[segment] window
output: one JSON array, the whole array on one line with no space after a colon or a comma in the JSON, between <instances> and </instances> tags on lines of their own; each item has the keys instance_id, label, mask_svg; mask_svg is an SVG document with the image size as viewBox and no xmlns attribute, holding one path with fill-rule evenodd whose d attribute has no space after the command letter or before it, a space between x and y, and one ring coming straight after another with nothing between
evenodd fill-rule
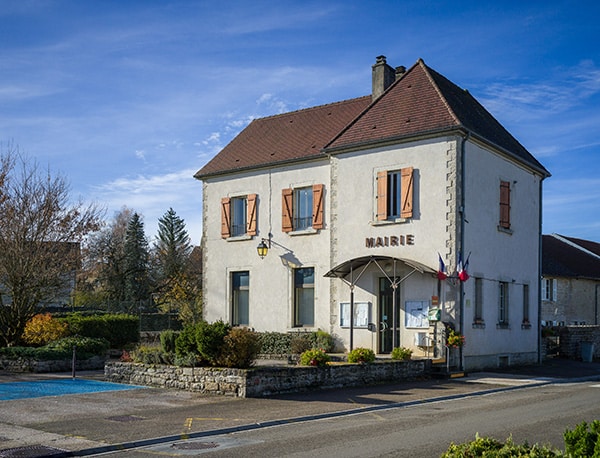
<instances>
[{"instance_id":1,"label":"window","mask_svg":"<svg viewBox=\"0 0 600 458\"><path fill-rule=\"evenodd\" d=\"M473 320L475 324L481 324L484 322L483 317L483 282L482 278L475 278L475 299L474 316Z\"/></svg>"},{"instance_id":2,"label":"window","mask_svg":"<svg viewBox=\"0 0 600 458\"><path fill-rule=\"evenodd\" d=\"M500 216L499 227L503 229L509 230L511 228L510 213L510 194L511 196L510 182L506 181L500 181Z\"/></svg>"},{"instance_id":3,"label":"window","mask_svg":"<svg viewBox=\"0 0 600 458\"><path fill-rule=\"evenodd\" d=\"M557 301L557 284L556 279L546 278L542 278L542 300L547 301Z\"/></svg>"},{"instance_id":4,"label":"window","mask_svg":"<svg viewBox=\"0 0 600 458\"><path fill-rule=\"evenodd\" d=\"M221 234L222 238L228 238L246 235L253 236L257 234L257 194L250 194L245 196L226 197L221 200Z\"/></svg>"},{"instance_id":5,"label":"window","mask_svg":"<svg viewBox=\"0 0 600 458\"><path fill-rule=\"evenodd\" d=\"M294 327L310 326L314 326L314 268L299 268L294 270Z\"/></svg>"},{"instance_id":6,"label":"window","mask_svg":"<svg viewBox=\"0 0 600 458\"><path fill-rule=\"evenodd\" d=\"M282 190L282 232L300 231L308 229L321 229L324 227L323 200L323 191L324 187L321 183L309 187L293 188L287 188Z\"/></svg>"},{"instance_id":7,"label":"window","mask_svg":"<svg viewBox=\"0 0 600 458\"><path fill-rule=\"evenodd\" d=\"M523 324L530 324L529 317L530 302L529 295L529 285L525 284L524 286L523 284Z\"/></svg>"},{"instance_id":8,"label":"window","mask_svg":"<svg viewBox=\"0 0 600 458\"><path fill-rule=\"evenodd\" d=\"M500 327L508 327L508 286L509 286L507 282L499 282L499 298L498 319L498 323Z\"/></svg>"},{"instance_id":9,"label":"window","mask_svg":"<svg viewBox=\"0 0 600 458\"><path fill-rule=\"evenodd\" d=\"M381 171L377 173L377 213L376 217L377 221L395 220L399 218L411 218L413 215L413 167L407 167L399 170L391 171Z\"/></svg>"},{"instance_id":10,"label":"window","mask_svg":"<svg viewBox=\"0 0 600 458\"><path fill-rule=\"evenodd\" d=\"M231 288L232 310L232 326L246 325L245 326L249 325L249 271L242 271L240 272L233 272L231 275Z\"/></svg>"}]
</instances>

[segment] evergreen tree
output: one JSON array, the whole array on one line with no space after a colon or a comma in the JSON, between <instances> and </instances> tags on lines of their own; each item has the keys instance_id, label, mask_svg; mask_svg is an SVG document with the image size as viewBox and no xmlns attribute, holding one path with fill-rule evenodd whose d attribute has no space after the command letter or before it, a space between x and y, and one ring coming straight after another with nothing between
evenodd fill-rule
<instances>
[{"instance_id":1,"label":"evergreen tree","mask_svg":"<svg viewBox=\"0 0 600 458\"><path fill-rule=\"evenodd\" d=\"M173 279L185 273L189 257L191 253L192 249L190 238L186 230L184 220L177 216L174 210L171 208L158 220L158 235L154 246L155 250L159 281L163 285L167 284Z\"/></svg>"},{"instance_id":2,"label":"evergreen tree","mask_svg":"<svg viewBox=\"0 0 600 458\"><path fill-rule=\"evenodd\" d=\"M149 299L150 295L149 266L149 254L148 243L145 235L143 222L137 212L132 215L128 224L125 236L124 253L124 292L126 301L135 302L145 301Z\"/></svg>"}]
</instances>

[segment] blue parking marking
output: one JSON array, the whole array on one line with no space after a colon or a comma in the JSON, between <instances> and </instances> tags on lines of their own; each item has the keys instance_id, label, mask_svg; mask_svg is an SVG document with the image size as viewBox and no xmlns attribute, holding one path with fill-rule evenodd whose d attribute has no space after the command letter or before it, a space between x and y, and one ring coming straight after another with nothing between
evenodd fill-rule
<instances>
[{"instance_id":1,"label":"blue parking marking","mask_svg":"<svg viewBox=\"0 0 600 458\"><path fill-rule=\"evenodd\" d=\"M134 385L128 385L84 379L54 379L48 380L0 383L0 401L5 400L13 400L51 396L58 396L72 394L94 393L99 392L128 390L144 388L145 387Z\"/></svg>"}]
</instances>

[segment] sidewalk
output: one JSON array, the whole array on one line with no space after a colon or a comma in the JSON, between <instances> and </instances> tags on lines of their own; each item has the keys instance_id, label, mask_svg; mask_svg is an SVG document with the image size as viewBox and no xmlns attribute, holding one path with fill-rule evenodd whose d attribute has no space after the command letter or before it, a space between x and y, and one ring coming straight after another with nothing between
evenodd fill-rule
<instances>
[{"instance_id":1,"label":"sidewalk","mask_svg":"<svg viewBox=\"0 0 600 458\"><path fill-rule=\"evenodd\" d=\"M600 380L600 362L589 363L557 359L536 366L514 367L494 371L472 373L462 378L446 380L423 380L365 387L299 393L262 398L241 398L209 396L169 389L144 388L134 390L45 397L0 402L0 452L15 448L48 447L69 451L96 450L145 441L166 441L173 437L182 438L210 432L233 431L246 425L257 425L293 419L311 418L383 407L457 398L548 383L562 383L570 381ZM0 371L0 383L7 382L71 377L71 373L53 374L10 374ZM102 380L102 372L78 372L77 377ZM45 456L31 454L27 456Z\"/></svg>"}]
</instances>

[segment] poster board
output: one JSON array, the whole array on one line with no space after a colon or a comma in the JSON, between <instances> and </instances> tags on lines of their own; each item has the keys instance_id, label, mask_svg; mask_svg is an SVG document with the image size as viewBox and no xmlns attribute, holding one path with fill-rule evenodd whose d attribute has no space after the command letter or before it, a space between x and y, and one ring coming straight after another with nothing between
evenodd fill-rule
<instances>
[{"instance_id":1,"label":"poster board","mask_svg":"<svg viewBox=\"0 0 600 458\"><path fill-rule=\"evenodd\" d=\"M371 320L371 302L354 302L354 317L353 328L367 328L369 323ZM350 328L350 302L342 302L340 305L340 326L344 328Z\"/></svg>"},{"instance_id":2,"label":"poster board","mask_svg":"<svg viewBox=\"0 0 600 458\"><path fill-rule=\"evenodd\" d=\"M429 321L428 317L429 311L429 301L405 301L405 327L408 328L424 329L429 327Z\"/></svg>"}]
</instances>

